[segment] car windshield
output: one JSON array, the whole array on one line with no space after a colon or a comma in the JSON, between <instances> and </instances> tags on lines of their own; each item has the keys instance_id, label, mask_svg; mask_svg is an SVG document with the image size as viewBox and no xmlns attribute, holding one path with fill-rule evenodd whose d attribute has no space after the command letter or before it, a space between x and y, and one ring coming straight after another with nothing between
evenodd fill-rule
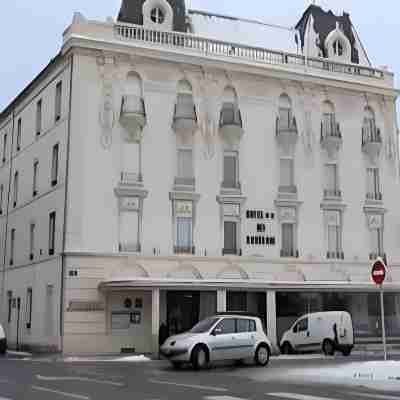
<instances>
[{"instance_id":1,"label":"car windshield","mask_svg":"<svg viewBox=\"0 0 400 400\"><path fill-rule=\"evenodd\" d=\"M220 318L208 318L206 319L201 321L193 327L190 331L192 333L204 333L208 331L218 320Z\"/></svg>"}]
</instances>

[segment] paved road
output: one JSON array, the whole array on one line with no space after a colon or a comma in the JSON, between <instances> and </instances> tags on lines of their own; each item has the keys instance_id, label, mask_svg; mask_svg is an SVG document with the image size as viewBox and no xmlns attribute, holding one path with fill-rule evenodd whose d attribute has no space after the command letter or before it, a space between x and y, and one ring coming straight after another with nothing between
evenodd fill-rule
<instances>
[{"instance_id":1,"label":"paved road","mask_svg":"<svg viewBox=\"0 0 400 400\"><path fill-rule=\"evenodd\" d=\"M228 364L214 366L204 371L196 372L187 367L181 371L175 371L164 361L133 363L107 362L63 362L50 359L19 359L11 356L7 358L0 358L0 400L167 400L299 400L346 400L353 399L400 400L400 393L387 394L360 388L348 388L323 384L291 381L288 377L288 371L306 367L318 368L323 366L340 365L359 360L366 360L368 357L335 358L328 359L322 358L272 359L267 369L248 365L238 367ZM368 359L377 359L369 356Z\"/></svg>"}]
</instances>

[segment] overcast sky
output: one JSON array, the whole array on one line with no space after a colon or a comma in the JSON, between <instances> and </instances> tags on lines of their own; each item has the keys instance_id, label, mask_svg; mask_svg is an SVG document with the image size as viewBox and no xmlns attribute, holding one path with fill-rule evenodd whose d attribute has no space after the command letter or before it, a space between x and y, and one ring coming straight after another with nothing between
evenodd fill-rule
<instances>
[{"instance_id":1,"label":"overcast sky","mask_svg":"<svg viewBox=\"0 0 400 400\"><path fill-rule=\"evenodd\" d=\"M15 96L32 80L58 51L61 45L62 32L70 24L74 12L78 11L84 14L87 18L104 20L108 16L116 17L122 0L13 0L1 2L0 47L1 60L0 67L0 111L4 109ZM337 12L348 11L372 62L376 66L387 65L396 75L400 73L400 60L398 40L400 8L400 0L382 0L375 2L368 0L317 0L316 3ZM256 19L291 26L295 25L305 9L312 2L304 0L186 0L190 8L210 11L235 16Z\"/></svg>"}]
</instances>

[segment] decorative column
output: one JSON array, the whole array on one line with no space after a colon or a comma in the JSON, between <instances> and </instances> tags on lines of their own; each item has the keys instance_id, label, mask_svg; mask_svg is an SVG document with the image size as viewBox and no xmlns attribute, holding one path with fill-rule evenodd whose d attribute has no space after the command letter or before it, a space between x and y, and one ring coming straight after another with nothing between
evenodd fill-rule
<instances>
[{"instance_id":1,"label":"decorative column","mask_svg":"<svg viewBox=\"0 0 400 400\"><path fill-rule=\"evenodd\" d=\"M226 294L226 289L218 289L217 292L217 312L225 312L227 307L226 298L227 292Z\"/></svg>"},{"instance_id":2,"label":"decorative column","mask_svg":"<svg viewBox=\"0 0 400 400\"><path fill-rule=\"evenodd\" d=\"M159 352L159 337L160 315L160 288L152 288L152 321L151 325L152 335L152 352L158 356Z\"/></svg>"},{"instance_id":3,"label":"decorative column","mask_svg":"<svg viewBox=\"0 0 400 400\"><path fill-rule=\"evenodd\" d=\"M277 334L276 311L276 291L266 291L267 313L267 335L270 340L273 346L277 346Z\"/></svg>"}]
</instances>

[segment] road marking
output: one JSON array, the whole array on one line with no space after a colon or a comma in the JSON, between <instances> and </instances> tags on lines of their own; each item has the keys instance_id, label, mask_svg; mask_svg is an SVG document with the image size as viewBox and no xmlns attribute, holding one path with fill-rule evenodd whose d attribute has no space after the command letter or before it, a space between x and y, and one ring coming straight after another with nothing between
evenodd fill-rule
<instances>
[{"instance_id":1,"label":"road marking","mask_svg":"<svg viewBox=\"0 0 400 400\"><path fill-rule=\"evenodd\" d=\"M337 399L330 398L324 397L319 397L308 395L293 393L266 393L267 396L275 397L279 397L288 399L299 400L339 400Z\"/></svg>"},{"instance_id":2,"label":"road marking","mask_svg":"<svg viewBox=\"0 0 400 400\"><path fill-rule=\"evenodd\" d=\"M209 397L204 397L204 399L209 400L246 400L244 399L235 397L227 396L207 396Z\"/></svg>"},{"instance_id":3,"label":"road marking","mask_svg":"<svg viewBox=\"0 0 400 400\"><path fill-rule=\"evenodd\" d=\"M12 399L1 397L0 396L0 400L10 400Z\"/></svg>"},{"instance_id":4,"label":"road marking","mask_svg":"<svg viewBox=\"0 0 400 400\"><path fill-rule=\"evenodd\" d=\"M99 380L91 378L79 377L47 377L39 375L36 376L38 380L49 381L78 381L94 383L105 384L121 387L125 386L125 384L123 383L112 381L103 380Z\"/></svg>"},{"instance_id":5,"label":"road marking","mask_svg":"<svg viewBox=\"0 0 400 400\"><path fill-rule=\"evenodd\" d=\"M43 387L37 386L33 386L31 387L33 390L47 392L57 394L61 396L69 397L81 400L90 400L90 397L82 395L64 392Z\"/></svg>"},{"instance_id":6,"label":"road marking","mask_svg":"<svg viewBox=\"0 0 400 400\"><path fill-rule=\"evenodd\" d=\"M372 394L372 393L370 394L362 392L346 392L346 394L358 396L362 397L366 397L375 399L392 400L400 400L400 397L396 396L384 395Z\"/></svg>"},{"instance_id":7,"label":"road marking","mask_svg":"<svg viewBox=\"0 0 400 400\"><path fill-rule=\"evenodd\" d=\"M225 388L223 388L206 386L194 385L177 383L168 381L152 380L151 378L149 381L150 383L161 384L177 386L190 388L194 389L205 390L210 390L212 391L225 392L229 390Z\"/></svg>"}]
</instances>

